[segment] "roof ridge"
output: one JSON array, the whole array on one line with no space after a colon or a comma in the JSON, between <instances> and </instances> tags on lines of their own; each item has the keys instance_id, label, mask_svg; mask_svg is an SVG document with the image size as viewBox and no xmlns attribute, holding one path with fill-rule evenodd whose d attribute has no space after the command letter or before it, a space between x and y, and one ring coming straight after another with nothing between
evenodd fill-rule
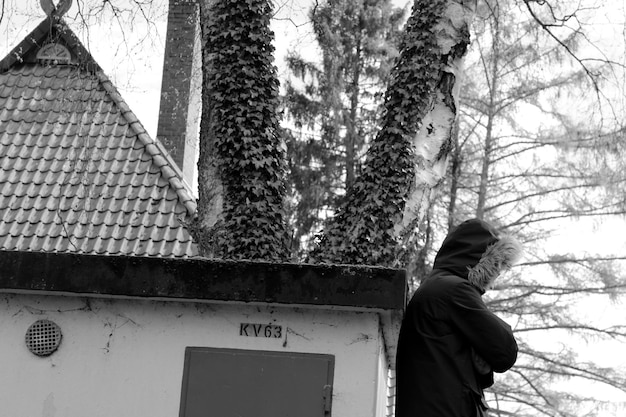
<instances>
[{"instance_id":1,"label":"roof ridge","mask_svg":"<svg viewBox=\"0 0 626 417\"><path fill-rule=\"evenodd\" d=\"M186 209L189 215L194 215L198 206L192 195L189 185L183 180L183 176L180 169L170 156L161 142L151 138L147 131L125 101L114 85L102 70L97 70L96 74L106 92L110 95L112 99L120 109L123 117L128 121L130 126L144 145L146 150L163 175L170 185L175 191L179 199Z\"/></svg>"},{"instance_id":2,"label":"roof ridge","mask_svg":"<svg viewBox=\"0 0 626 417\"><path fill-rule=\"evenodd\" d=\"M0 81L10 89L0 99L5 117L0 121L4 128L3 145L12 148L2 159L2 180L8 184L0 194L0 205L10 213L0 222L0 249L94 253L113 255L184 258L197 256L197 246L185 223L198 209L190 187L160 141L152 139L113 83L73 32L62 19L49 17L44 20L4 58L0 56ZM71 54L70 61L51 66L37 57L38 48L50 42L57 42L69 49ZM94 150L90 158L75 150ZM15 87L26 94L13 98ZM34 99L36 90L44 99ZM19 176L19 183L11 184Z\"/></svg>"},{"instance_id":3,"label":"roof ridge","mask_svg":"<svg viewBox=\"0 0 626 417\"><path fill-rule=\"evenodd\" d=\"M0 72L5 72L17 62L22 63L27 53L34 47L41 47L40 42L48 37L53 29L73 50L80 61L78 65L94 72L101 71L101 68L89 51L82 43L61 16L51 14L45 18L17 45L5 56L0 59Z\"/></svg>"}]
</instances>

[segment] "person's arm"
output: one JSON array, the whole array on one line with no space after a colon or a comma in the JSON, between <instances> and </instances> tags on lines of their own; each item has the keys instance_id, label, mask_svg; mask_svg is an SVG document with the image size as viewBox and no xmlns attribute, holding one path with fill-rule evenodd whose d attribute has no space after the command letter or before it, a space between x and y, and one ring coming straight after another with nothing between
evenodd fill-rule
<instances>
[{"instance_id":1,"label":"person's arm","mask_svg":"<svg viewBox=\"0 0 626 417\"><path fill-rule=\"evenodd\" d=\"M490 311L486 306L477 290L469 282L457 285L452 292L450 313L452 322L469 342L477 354L485 360L495 372L504 372L513 366L517 358L518 348L510 326Z\"/></svg>"}]
</instances>

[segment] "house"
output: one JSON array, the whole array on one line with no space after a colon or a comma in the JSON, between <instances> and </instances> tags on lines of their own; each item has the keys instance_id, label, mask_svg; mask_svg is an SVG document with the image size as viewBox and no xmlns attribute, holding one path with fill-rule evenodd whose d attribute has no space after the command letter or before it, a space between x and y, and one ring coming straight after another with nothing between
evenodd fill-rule
<instances>
[{"instance_id":1,"label":"house","mask_svg":"<svg viewBox=\"0 0 626 417\"><path fill-rule=\"evenodd\" d=\"M237 262L202 258L184 225L197 209L189 185L162 142L151 139L103 71L61 17L71 2L64 0L55 8L51 2L41 1L48 16L0 62L0 311L0 394L1 414L13 417L50 416L232 416L384 416L390 413L389 371L393 368L396 339L406 295L406 280L402 270L348 265L319 265ZM189 1L171 1L170 14L174 17L178 6L189 6Z\"/></svg>"}]
</instances>

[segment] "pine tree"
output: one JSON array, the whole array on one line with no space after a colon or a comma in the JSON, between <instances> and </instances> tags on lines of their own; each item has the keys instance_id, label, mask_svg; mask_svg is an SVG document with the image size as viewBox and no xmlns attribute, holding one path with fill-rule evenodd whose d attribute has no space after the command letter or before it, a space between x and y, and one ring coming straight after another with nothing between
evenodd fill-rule
<instances>
[{"instance_id":1,"label":"pine tree","mask_svg":"<svg viewBox=\"0 0 626 417\"><path fill-rule=\"evenodd\" d=\"M287 119L293 126L287 136L288 154L293 196L296 202L293 208L294 242L297 251L303 239L305 244L321 227L322 220L335 210L349 185L353 183L360 166L365 150L376 130L382 96L387 83L391 64L398 54L397 45L405 10L393 7L390 0L329 0L312 8L310 14L317 43L321 51L321 62L309 61L292 51L286 61L293 77L286 84L285 106Z\"/></svg>"}]
</instances>

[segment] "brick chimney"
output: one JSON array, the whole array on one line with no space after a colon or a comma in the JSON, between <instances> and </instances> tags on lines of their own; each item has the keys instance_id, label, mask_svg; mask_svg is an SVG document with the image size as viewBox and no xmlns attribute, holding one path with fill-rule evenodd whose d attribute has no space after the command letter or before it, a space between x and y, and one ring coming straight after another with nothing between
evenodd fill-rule
<instances>
[{"instance_id":1,"label":"brick chimney","mask_svg":"<svg viewBox=\"0 0 626 417\"><path fill-rule=\"evenodd\" d=\"M183 177L197 195L197 174L198 140L201 105L201 59L198 0L169 0L168 20L164 60L157 138L165 145L171 156L183 173Z\"/></svg>"}]
</instances>

